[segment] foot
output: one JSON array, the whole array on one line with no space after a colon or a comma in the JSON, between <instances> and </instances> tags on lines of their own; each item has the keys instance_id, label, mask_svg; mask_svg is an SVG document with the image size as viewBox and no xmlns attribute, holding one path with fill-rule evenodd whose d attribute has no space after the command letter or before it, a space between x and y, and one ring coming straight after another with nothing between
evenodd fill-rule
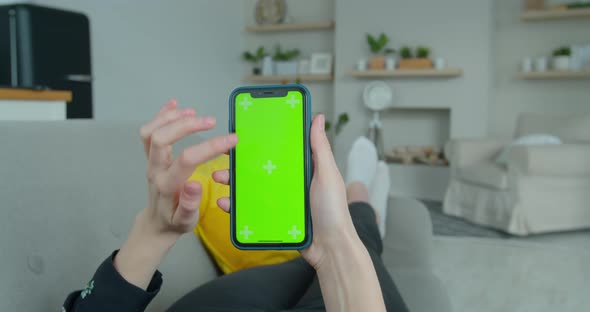
<instances>
[{"instance_id":1,"label":"foot","mask_svg":"<svg viewBox=\"0 0 590 312\"><path fill-rule=\"evenodd\" d=\"M389 169L386 163L380 160L377 165L376 173L372 181L371 186L369 189L369 200L377 215L377 222L382 239L385 235L385 225L387 210L387 201L389 196L390 182Z\"/></svg>"},{"instance_id":2,"label":"foot","mask_svg":"<svg viewBox=\"0 0 590 312\"><path fill-rule=\"evenodd\" d=\"M365 187L369 188L377 169L377 160L378 162L377 152L374 144L365 137L361 136L355 140L349 153L348 158L346 181L346 185L356 182L362 183Z\"/></svg>"}]
</instances>

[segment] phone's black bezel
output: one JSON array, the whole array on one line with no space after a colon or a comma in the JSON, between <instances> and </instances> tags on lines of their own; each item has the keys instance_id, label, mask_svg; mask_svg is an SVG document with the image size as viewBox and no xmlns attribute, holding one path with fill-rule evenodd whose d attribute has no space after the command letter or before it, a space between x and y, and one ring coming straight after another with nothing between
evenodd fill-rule
<instances>
[{"instance_id":1,"label":"phone's black bezel","mask_svg":"<svg viewBox=\"0 0 590 312\"><path fill-rule=\"evenodd\" d=\"M311 97L308 90L303 85L281 85L277 86L264 86L242 87L235 89L230 96L229 111L229 129L230 133L235 133L235 100L238 95L244 93L249 93L254 97L273 97L286 96L289 91L297 91L301 93L303 98L303 122L304 158L305 216L305 237L300 243L240 243L237 238L235 225L236 211L240 207L236 207L236 181L235 177L236 171L235 165L236 149L230 149L230 237L233 244L236 248L246 250L299 250L307 248L311 244L312 238L312 231L311 214L309 196L312 174L312 164L310 144L309 138L311 125Z\"/></svg>"}]
</instances>

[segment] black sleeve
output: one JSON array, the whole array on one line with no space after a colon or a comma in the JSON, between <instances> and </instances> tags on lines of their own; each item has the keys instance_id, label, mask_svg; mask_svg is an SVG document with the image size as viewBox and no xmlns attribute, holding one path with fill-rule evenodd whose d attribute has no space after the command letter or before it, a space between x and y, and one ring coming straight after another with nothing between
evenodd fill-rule
<instances>
[{"instance_id":1,"label":"black sleeve","mask_svg":"<svg viewBox=\"0 0 590 312\"><path fill-rule=\"evenodd\" d=\"M155 272L146 291L126 281L119 273L114 266L113 261L118 251L117 250L101 264L92 278L83 290L77 291L70 294L67 298L63 306L61 311L71 312L118 311L144 311L147 306L159 291L162 284L162 274L158 271Z\"/></svg>"}]
</instances>

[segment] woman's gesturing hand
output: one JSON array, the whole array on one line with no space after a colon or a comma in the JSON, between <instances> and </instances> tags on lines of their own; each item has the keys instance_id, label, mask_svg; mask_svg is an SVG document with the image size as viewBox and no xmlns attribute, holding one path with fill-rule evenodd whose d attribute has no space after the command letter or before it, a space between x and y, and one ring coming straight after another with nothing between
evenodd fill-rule
<instances>
[{"instance_id":1,"label":"woman's gesturing hand","mask_svg":"<svg viewBox=\"0 0 590 312\"><path fill-rule=\"evenodd\" d=\"M164 106L154 119L143 126L140 131L148 162L147 172L149 193L149 202L146 212L152 223L153 229L160 233L182 234L191 231L198 221L198 210L201 198L202 187L199 182L194 181L186 182L196 167L210 159L226 152L237 144L237 136L232 134L216 137L185 149L174 159L172 153L172 145L181 139L193 133L209 130L215 127L216 122L214 118L197 116L193 109L178 110L175 99Z\"/></svg>"},{"instance_id":2,"label":"woman's gesturing hand","mask_svg":"<svg viewBox=\"0 0 590 312\"><path fill-rule=\"evenodd\" d=\"M140 132L148 162L147 169L147 176L149 192L148 206L137 215L132 229L127 240L121 248L114 261L115 267L127 281L141 288L146 289L154 273L166 254L181 235L192 230L198 222L202 188L201 184L194 181L186 182L197 166L233 148L237 142L237 136L233 134L216 137L185 149L174 159L172 152L172 145L181 139L193 133L212 129L217 124L213 117L198 117L193 109L178 110L176 101L172 100L165 105L151 121L141 127Z\"/></svg>"}]
</instances>

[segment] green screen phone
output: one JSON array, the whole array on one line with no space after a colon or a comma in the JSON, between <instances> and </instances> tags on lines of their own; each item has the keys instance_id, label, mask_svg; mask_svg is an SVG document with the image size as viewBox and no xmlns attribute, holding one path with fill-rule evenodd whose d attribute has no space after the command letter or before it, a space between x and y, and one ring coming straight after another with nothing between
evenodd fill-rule
<instances>
[{"instance_id":1,"label":"green screen phone","mask_svg":"<svg viewBox=\"0 0 590 312\"><path fill-rule=\"evenodd\" d=\"M311 114L310 95L306 88L300 85L282 85L280 86L242 87L234 90L230 97L230 132L235 132L238 137L238 144L230 153L231 238L233 245L240 249L304 249L310 244L312 237L309 201L309 190L311 178L311 153L309 143L310 118Z\"/></svg>"}]
</instances>

